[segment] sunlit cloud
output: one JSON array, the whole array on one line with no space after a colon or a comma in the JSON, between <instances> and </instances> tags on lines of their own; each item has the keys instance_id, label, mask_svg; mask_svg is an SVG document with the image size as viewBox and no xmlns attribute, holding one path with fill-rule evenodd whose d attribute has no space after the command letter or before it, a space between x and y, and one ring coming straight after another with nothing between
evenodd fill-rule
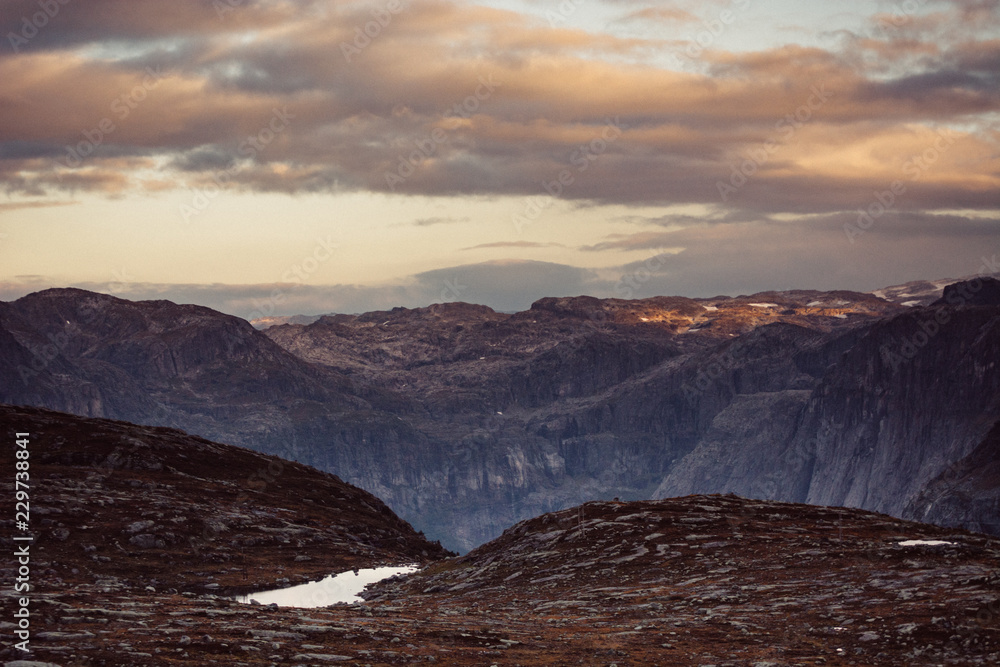
<instances>
[{"instance_id":1,"label":"sunlit cloud","mask_svg":"<svg viewBox=\"0 0 1000 667\"><path fill-rule=\"evenodd\" d=\"M715 227L722 248L731 240L774 247L773 225L815 238L818 220L851 220L893 191L892 210L865 242L910 230L922 238L969 240L968 221L944 213L962 209L994 222L1000 207L1000 4L994 0L929 0L914 11L880 3L848 29L803 44L789 40L776 28L767 44L740 49L714 37L697 46L697 58L678 64L671 59L711 19L736 3L611 1L599 5L614 15L614 25L604 30L570 15L554 22L501 5L441 0L406 2L390 12L384 3L305 0L227 2L118 0L67 3L41 27L25 27L39 5L32 0L3 1L0 35L14 35L0 52L0 188L11 200L0 205L2 223L84 199L170 198L178 224L189 224L215 200L268 193L335 197L363 194L384 203L438 198L471 205L536 197L587 207L661 208L696 212L611 220L608 225L650 225L639 234L614 229L604 239L575 239L568 213L548 218L570 231L539 238L544 221L527 230L507 224L511 238L497 236L497 219L449 211L395 212L385 225L400 233L435 235L441 267L459 265L458 252L477 251L476 258L527 257L580 264L578 274L546 273L534 263L522 266L523 273L556 288L599 290L587 259L660 248L686 248L669 264L700 276L691 256L718 268L725 254L698 255ZM411 278L376 293L364 285L337 288L352 298L329 304L333 310L386 299L409 303L441 297L426 280L453 280L410 267ZM489 263L458 274L516 281L516 275ZM510 306L528 298L485 287L480 291ZM823 239L856 249L836 229ZM675 292L690 279L660 286ZM766 271L741 267L763 280ZM744 29L734 21L727 37ZM761 249L761 261L778 261ZM980 232L996 233L991 221Z\"/></svg>"}]
</instances>

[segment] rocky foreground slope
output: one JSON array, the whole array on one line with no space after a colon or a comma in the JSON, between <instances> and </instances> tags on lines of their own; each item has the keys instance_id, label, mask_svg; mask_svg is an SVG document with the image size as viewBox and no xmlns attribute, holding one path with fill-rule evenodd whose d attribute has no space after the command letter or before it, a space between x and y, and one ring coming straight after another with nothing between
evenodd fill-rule
<instances>
[{"instance_id":1,"label":"rocky foreground slope","mask_svg":"<svg viewBox=\"0 0 1000 667\"><path fill-rule=\"evenodd\" d=\"M28 432L31 554L33 582L43 590L53 591L83 585L116 590L230 591L255 589L264 582L297 583L351 568L428 562L449 555L439 544L429 542L374 496L327 473L245 449L211 442L179 431L98 419L86 419L40 409L0 405L0 436L4 441L2 484L12 512L1 520L4 553L12 553L16 531L13 508L15 432ZM12 581L16 563L9 557L0 561L5 581Z\"/></svg>"},{"instance_id":2,"label":"rocky foreground slope","mask_svg":"<svg viewBox=\"0 0 1000 667\"><path fill-rule=\"evenodd\" d=\"M909 307L865 293L800 291L705 299L666 297L630 301L584 297L540 299L527 311L510 315L463 303L321 318L309 324L289 324L258 331L244 321L202 308L160 301L135 303L78 290L47 290L0 306L0 400L177 428L314 465L372 492L408 521L452 549L467 550L491 539L518 520L596 499L643 499L699 493L734 492L743 496L855 506L1000 534L996 475L965 474L972 461L991 460L996 449L987 436L1000 421L1000 301L984 280L961 283L943 303ZM886 296L907 300L914 294L902 285Z\"/></svg>"},{"instance_id":3,"label":"rocky foreground slope","mask_svg":"<svg viewBox=\"0 0 1000 667\"><path fill-rule=\"evenodd\" d=\"M384 582L367 592L367 603L310 609L276 608L241 604L212 591L200 593L159 558L143 563L143 575L51 586L43 584L33 593L34 634L32 659L62 665L366 665L435 664L456 665L584 665L717 667L994 665L1000 657L1000 541L981 535L908 522L869 512L747 500L731 496L692 496L670 500L642 502L595 502L522 522L464 557L435 561L410 577ZM71 549L46 564L53 569L93 567L86 552ZM9 618L10 596L2 596L3 618ZM140 585L151 578L160 582L154 588Z\"/></svg>"}]
</instances>

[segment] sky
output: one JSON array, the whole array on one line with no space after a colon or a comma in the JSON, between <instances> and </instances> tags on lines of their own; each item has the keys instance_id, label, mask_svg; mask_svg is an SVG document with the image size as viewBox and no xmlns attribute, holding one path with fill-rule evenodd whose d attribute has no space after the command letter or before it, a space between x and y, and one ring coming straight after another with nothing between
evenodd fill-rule
<instances>
[{"instance_id":1,"label":"sky","mask_svg":"<svg viewBox=\"0 0 1000 667\"><path fill-rule=\"evenodd\" d=\"M0 301L51 287L80 287L128 298L198 303L241 317L366 311L464 300L514 312L545 296L647 297L657 295L705 297L787 289L874 289L907 281L1000 272L1000 0L811 1L807 0L497 0L490 2L394 0L0 0Z\"/></svg>"}]
</instances>

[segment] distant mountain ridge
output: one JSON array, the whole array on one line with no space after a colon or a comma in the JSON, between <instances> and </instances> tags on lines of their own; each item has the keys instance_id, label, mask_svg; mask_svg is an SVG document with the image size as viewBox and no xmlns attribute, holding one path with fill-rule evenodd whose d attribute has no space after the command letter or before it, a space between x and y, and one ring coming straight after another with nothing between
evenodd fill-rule
<instances>
[{"instance_id":1,"label":"distant mountain ridge","mask_svg":"<svg viewBox=\"0 0 1000 667\"><path fill-rule=\"evenodd\" d=\"M959 278L947 278L932 280L919 280L878 289L868 293L880 298L901 305L911 306L920 305L929 305L942 296L944 288L949 285L974 279L978 276L967 276ZM249 320L252 325L260 331L271 327L286 324L295 324L306 325L311 324L323 317L336 317L339 313L330 313L323 315L308 315L266 316ZM1000 278L1000 273L984 273L977 277L987 277ZM988 269L997 263L988 264L984 262L984 267ZM715 299L729 299L733 297L720 296ZM496 311L505 314L514 314L514 312ZM703 298L697 301L712 301Z\"/></svg>"},{"instance_id":2,"label":"distant mountain ridge","mask_svg":"<svg viewBox=\"0 0 1000 667\"><path fill-rule=\"evenodd\" d=\"M566 297L541 299L525 312L510 314L461 303L351 315L324 316L309 324L285 324L258 331L245 321L203 308L161 302L132 302L78 290L47 290L0 306L0 401L174 427L314 465L376 494L405 519L451 548L472 549L521 519L596 499L634 499L730 491L751 497L843 504L997 532L996 479L958 474L943 488L939 480L950 468L985 455L979 449L1000 417L1000 389L992 369L1000 359L1000 305L965 300L957 305L907 307L866 293L794 291L705 299L669 297L635 300Z\"/></svg>"},{"instance_id":3,"label":"distant mountain ridge","mask_svg":"<svg viewBox=\"0 0 1000 667\"><path fill-rule=\"evenodd\" d=\"M901 305L912 306L926 306L941 298L947 286L986 277L995 278L1000 278L1000 273L984 273L978 276L967 276L960 278L955 278L931 280L919 280L874 290L872 294L876 296ZM984 261L984 268L989 270L991 265ZM994 269L997 263L993 261L992 265Z\"/></svg>"},{"instance_id":4,"label":"distant mountain ridge","mask_svg":"<svg viewBox=\"0 0 1000 667\"><path fill-rule=\"evenodd\" d=\"M259 330L264 330L270 327L285 324L294 324L305 325L313 323L322 316L293 315L291 316L270 316L257 318L249 320L252 326Z\"/></svg>"}]
</instances>

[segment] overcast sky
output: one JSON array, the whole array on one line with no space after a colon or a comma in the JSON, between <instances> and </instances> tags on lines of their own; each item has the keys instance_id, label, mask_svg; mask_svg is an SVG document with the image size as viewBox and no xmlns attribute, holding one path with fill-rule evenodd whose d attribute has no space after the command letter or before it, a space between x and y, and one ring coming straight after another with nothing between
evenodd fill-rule
<instances>
[{"instance_id":1,"label":"overcast sky","mask_svg":"<svg viewBox=\"0 0 1000 667\"><path fill-rule=\"evenodd\" d=\"M1000 0L809 1L805 0L498 0L491 2L283 0L0 0L0 301L49 287L78 286L131 298L160 298L204 304L237 315L351 312L452 301L481 303L503 310L523 309L542 296L708 296L794 288L870 290L910 280L974 275L1000 253Z\"/></svg>"}]
</instances>

